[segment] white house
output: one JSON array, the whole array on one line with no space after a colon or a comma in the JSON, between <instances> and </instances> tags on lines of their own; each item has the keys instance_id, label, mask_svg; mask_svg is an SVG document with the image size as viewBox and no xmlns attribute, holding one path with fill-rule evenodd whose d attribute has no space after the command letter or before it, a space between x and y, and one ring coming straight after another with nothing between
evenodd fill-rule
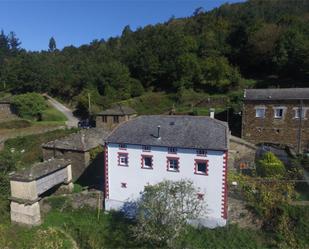
<instances>
[{"instance_id":1,"label":"white house","mask_svg":"<svg viewBox=\"0 0 309 249\"><path fill-rule=\"evenodd\" d=\"M186 179L191 180L199 191L197 198L203 198L207 204L207 217L201 217L202 223L208 227L223 226L227 223L227 169L228 141L229 131L226 123L208 117L186 116L141 116L123 123L110 134L106 140L105 147L105 210L121 209L125 203L138 199L145 186L149 184L155 184L163 180L175 180Z\"/></svg>"}]
</instances>

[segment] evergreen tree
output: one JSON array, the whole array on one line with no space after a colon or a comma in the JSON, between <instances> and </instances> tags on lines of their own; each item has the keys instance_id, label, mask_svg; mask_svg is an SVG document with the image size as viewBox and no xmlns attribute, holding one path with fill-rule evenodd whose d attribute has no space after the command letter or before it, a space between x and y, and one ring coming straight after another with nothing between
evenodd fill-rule
<instances>
[{"instance_id":1,"label":"evergreen tree","mask_svg":"<svg viewBox=\"0 0 309 249\"><path fill-rule=\"evenodd\" d=\"M21 43L19 39L17 38L15 33L12 31L11 31L8 36L8 42L11 52L14 53L18 52L20 48Z\"/></svg>"},{"instance_id":2,"label":"evergreen tree","mask_svg":"<svg viewBox=\"0 0 309 249\"><path fill-rule=\"evenodd\" d=\"M54 38L55 37L51 37L49 41L49 50L50 52L54 52L57 48L56 46L56 42Z\"/></svg>"}]
</instances>

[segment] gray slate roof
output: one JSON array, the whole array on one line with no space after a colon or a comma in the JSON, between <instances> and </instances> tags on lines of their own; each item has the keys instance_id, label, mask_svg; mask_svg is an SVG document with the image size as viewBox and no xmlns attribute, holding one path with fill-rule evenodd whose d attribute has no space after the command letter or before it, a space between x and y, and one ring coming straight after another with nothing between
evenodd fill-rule
<instances>
[{"instance_id":1,"label":"gray slate roof","mask_svg":"<svg viewBox=\"0 0 309 249\"><path fill-rule=\"evenodd\" d=\"M97 115L101 116L102 115L132 115L137 113L133 108L126 106L125 106L118 105L114 107L106 110L97 114Z\"/></svg>"},{"instance_id":2,"label":"gray slate roof","mask_svg":"<svg viewBox=\"0 0 309 249\"><path fill-rule=\"evenodd\" d=\"M244 93L244 96L245 100L292 100L305 99L309 99L309 88L282 88L280 89L246 89Z\"/></svg>"},{"instance_id":3,"label":"gray slate roof","mask_svg":"<svg viewBox=\"0 0 309 249\"><path fill-rule=\"evenodd\" d=\"M70 164L70 160L58 159L51 159L46 161L34 164L31 168L26 168L16 172L14 172L10 174L10 178L11 180L24 181L31 181L43 177L59 170L65 167Z\"/></svg>"},{"instance_id":4,"label":"gray slate roof","mask_svg":"<svg viewBox=\"0 0 309 249\"><path fill-rule=\"evenodd\" d=\"M88 151L104 143L104 139L108 136L110 132L107 131L102 128L90 128L92 129L88 129L82 130L77 133L75 133L61 139L59 139L43 144L42 145L43 148L53 148L66 150L77 151L81 151L83 152Z\"/></svg>"},{"instance_id":5,"label":"gray slate roof","mask_svg":"<svg viewBox=\"0 0 309 249\"><path fill-rule=\"evenodd\" d=\"M106 142L111 143L117 143L134 144L156 146L161 146L185 148L205 149L222 150L227 150L228 146L228 135L229 135L227 123L206 117L196 116L174 116L154 115L152 116L140 116L134 119L128 121L120 125L107 137ZM160 139L157 138L157 128L160 124Z\"/></svg>"}]
</instances>

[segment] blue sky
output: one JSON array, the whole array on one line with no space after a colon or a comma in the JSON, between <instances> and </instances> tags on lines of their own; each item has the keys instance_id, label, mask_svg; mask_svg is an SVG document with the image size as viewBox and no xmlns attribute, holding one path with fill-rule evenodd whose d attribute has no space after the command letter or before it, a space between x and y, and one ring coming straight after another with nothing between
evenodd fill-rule
<instances>
[{"instance_id":1,"label":"blue sky","mask_svg":"<svg viewBox=\"0 0 309 249\"><path fill-rule=\"evenodd\" d=\"M22 43L22 47L28 50L46 50L48 46L49 37L54 36L57 43L57 47L61 49L65 46L71 45L78 46L90 42L95 39L108 38L112 36L120 35L124 26L129 25L134 30L138 27L142 27L148 24L153 24L166 21L172 16L179 17L183 17L190 16L196 8L201 7L207 10L217 7L226 2L239 2L244 0L206 0L202 1L188 0L103 0L78 0L80 1L68 0L0 0L0 26L5 32L14 31L20 39Z\"/></svg>"}]
</instances>

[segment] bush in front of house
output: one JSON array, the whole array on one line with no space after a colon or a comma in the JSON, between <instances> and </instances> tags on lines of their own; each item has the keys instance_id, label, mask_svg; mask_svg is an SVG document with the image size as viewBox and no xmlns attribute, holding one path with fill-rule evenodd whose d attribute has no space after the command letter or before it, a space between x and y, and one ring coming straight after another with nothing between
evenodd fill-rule
<instances>
[{"instance_id":1,"label":"bush in front of house","mask_svg":"<svg viewBox=\"0 0 309 249\"><path fill-rule=\"evenodd\" d=\"M278 159L272 152L268 152L263 155L262 159L257 162L257 173L259 176L266 177L280 177L284 176L285 172L285 168L283 162Z\"/></svg>"},{"instance_id":2,"label":"bush in front of house","mask_svg":"<svg viewBox=\"0 0 309 249\"><path fill-rule=\"evenodd\" d=\"M47 105L43 96L37 93L27 93L25 94L17 95L13 98L13 102L12 103L15 110L20 117L28 119L41 120L42 118L42 113L47 109Z\"/></svg>"}]
</instances>

